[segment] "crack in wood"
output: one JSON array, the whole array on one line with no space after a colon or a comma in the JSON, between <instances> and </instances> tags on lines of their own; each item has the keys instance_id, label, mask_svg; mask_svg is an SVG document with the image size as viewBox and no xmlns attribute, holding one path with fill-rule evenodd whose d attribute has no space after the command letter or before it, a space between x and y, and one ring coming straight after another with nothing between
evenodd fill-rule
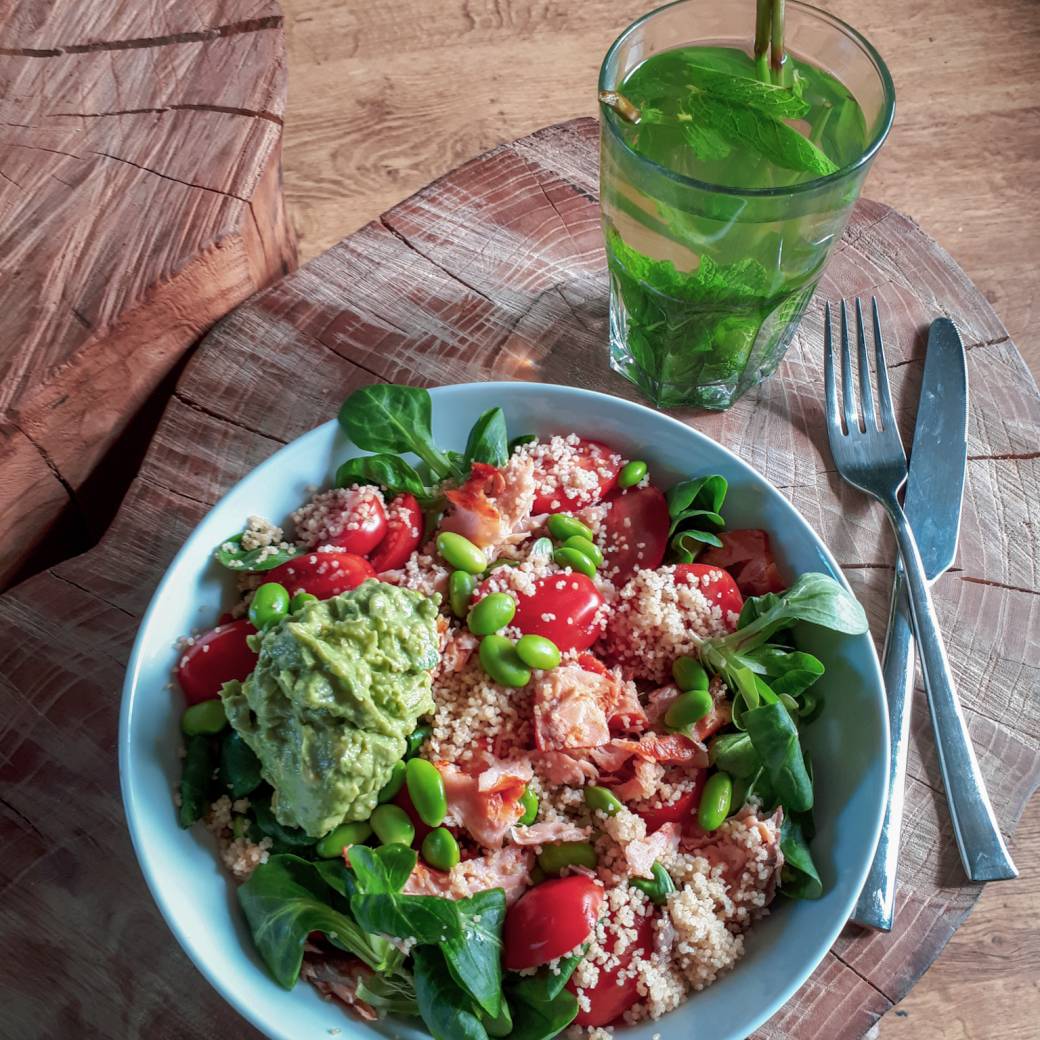
<instances>
[{"instance_id":1,"label":"crack in wood","mask_svg":"<svg viewBox=\"0 0 1040 1040\"><path fill-rule=\"evenodd\" d=\"M53 48L0 48L0 55L17 57L44 58L73 54L152 48L185 43L204 42L220 38L280 28L284 20L282 15L272 15L259 18L244 20L202 30L150 37L142 37L113 41L100 41L84 44L61 45Z\"/></svg>"},{"instance_id":2,"label":"crack in wood","mask_svg":"<svg viewBox=\"0 0 1040 1040\"><path fill-rule=\"evenodd\" d=\"M71 503L76 504L77 500L76 492L71 484L65 479L57 465L50 455L16 419L9 417L15 427L26 439L36 451L52 474L67 494Z\"/></svg>"},{"instance_id":3,"label":"crack in wood","mask_svg":"<svg viewBox=\"0 0 1040 1040\"><path fill-rule=\"evenodd\" d=\"M141 114L163 114L170 111L193 111L214 112L267 120L279 126L284 126L284 120L278 115L269 111L206 103L178 103L159 107L122 109L104 112L83 112L57 111L45 113L45 117L50 118L62 117L92 119Z\"/></svg>"},{"instance_id":4,"label":"crack in wood","mask_svg":"<svg viewBox=\"0 0 1040 1040\"><path fill-rule=\"evenodd\" d=\"M103 151L91 150L93 154L122 163L152 174L166 180L189 187L220 195L249 205L249 200L243 197L230 192L183 180L162 172L121 157Z\"/></svg>"},{"instance_id":5,"label":"crack in wood","mask_svg":"<svg viewBox=\"0 0 1040 1040\"><path fill-rule=\"evenodd\" d=\"M289 442L268 432L247 425L238 420L220 413L205 406L191 398L187 397L181 387L177 387L172 395L187 407L199 413L229 424L245 431L265 438L284 446Z\"/></svg>"},{"instance_id":6,"label":"crack in wood","mask_svg":"<svg viewBox=\"0 0 1040 1040\"><path fill-rule=\"evenodd\" d=\"M999 582L978 577L968 576L961 576L960 580L966 582L1029 595L1040 595L1040 590L1032 589Z\"/></svg>"},{"instance_id":7,"label":"crack in wood","mask_svg":"<svg viewBox=\"0 0 1040 1040\"><path fill-rule=\"evenodd\" d=\"M897 1001L882 989L875 983L845 959L832 947L828 952L845 967L877 993L888 1003L889 1007L893 1006Z\"/></svg>"},{"instance_id":8,"label":"crack in wood","mask_svg":"<svg viewBox=\"0 0 1040 1040\"><path fill-rule=\"evenodd\" d=\"M0 804L6 808L16 817L25 824L27 828L41 839L46 840L45 835L36 826L31 819L22 812L6 798L0 795Z\"/></svg>"},{"instance_id":9,"label":"crack in wood","mask_svg":"<svg viewBox=\"0 0 1040 1040\"><path fill-rule=\"evenodd\" d=\"M1010 453L1001 453L974 455L967 455L967 461L1025 461L1034 460L1040 458L1040 451L1031 451L1033 452Z\"/></svg>"},{"instance_id":10,"label":"crack in wood","mask_svg":"<svg viewBox=\"0 0 1040 1040\"><path fill-rule=\"evenodd\" d=\"M68 577L54 568L50 568L45 572L58 580L74 588L86 595L103 603L132 620L137 621L136 615L94 591L86 588Z\"/></svg>"}]
</instances>

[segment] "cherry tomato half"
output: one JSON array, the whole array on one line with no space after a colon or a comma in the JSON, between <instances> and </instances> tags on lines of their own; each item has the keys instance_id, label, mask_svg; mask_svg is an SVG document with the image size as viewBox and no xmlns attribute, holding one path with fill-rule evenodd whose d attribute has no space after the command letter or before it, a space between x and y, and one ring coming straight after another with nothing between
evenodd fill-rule
<instances>
[{"instance_id":1,"label":"cherry tomato half","mask_svg":"<svg viewBox=\"0 0 1040 1040\"><path fill-rule=\"evenodd\" d=\"M604 600L592 581L586 575L554 573L538 579L534 582L534 592L530 595L521 594L517 598L517 610L512 623L523 633L540 635L552 640L560 650L585 650L593 645L602 630L597 616Z\"/></svg>"},{"instance_id":2,"label":"cherry tomato half","mask_svg":"<svg viewBox=\"0 0 1040 1040\"><path fill-rule=\"evenodd\" d=\"M567 953L584 942L595 926L604 896L604 888L582 874L546 881L527 890L507 912L503 929L504 967L508 970L517 971L542 965Z\"/></svg>"},{"instance_id":3,"label":"cherry tomato half","mask_svg":"<svg viewBox=\"0 0 1040 1040\"><path fill-rule=\"evenodd\" d=\"M667 501L663 493L655 487L649 486L629 489L613 497L605 520L607 572L617 586L624 584L637 569L655 569L662 563L667 547L670 522Z\"/></svg>"},{"instance_id":4,"label":"cherry tomato half","mask_svg":"<svg viewBox=\"0 0 1040 1040\"><path fill-rule=\"evenodd\" d=\"M254 669L258 655L246 644L246 636L255 633L255 627L245 618L223 624L199 637L185 650L176 667L176 679L190 705L217 698L224 682L235 680L244 681Z\"/></svg>"},{"instance_id":5,"label":"cherry tomato half","mask_svg":"<svg viewBox=\"0 0 1040 1040\"><path fill-rule=\"evenodd\" d=\"M383 540L388 530L388 520L379 491L373 486L347 490L345 504L336 517L326 520L326 526L337 531L319 544L329 544L363 556L375 549Z\"/></svg>"},{"instance_id":6,"label":"cherry tomato half","mask_svg":"<svg viewBox=\"0 0 1040 1040\"><path fill-rule=\"evenodd\" d=\"M653 916L649 915L640 919L637 925L637 937L634 943L626 948L619 956L618 966L608 970L601 967L596 985L583 991L590 1004L588 1011L580 1009L574 1021L579 1026L605 1026L616 1020L640 999L637 989L638 979L632 976L618 983L618 975L629 966L636 953L646 956L653 947ZM573 978L566 987L575 993L576 987Z\"/></svg>"},{"instance_id":7,"label":"cherry tomato half","mask_svg":"<svg viewBox=\"0 0 1040 1040\"><path fill-rule=\"evenodd\" d=\"M404 493L395 497L388 508L386 535L369 556L369 562L377 573L396 569L403 566L420 544L424 527L424 518L418 502L412 494Z\"/></svg>"},{"instance_id":8,"label":"cherry tomato half","mask_svg":"<svg viewBox=\"0 0 1040 1040\"><path fill-rule=\"evenodd\" d=\"M375 576L375 571L369 562L357 554L343 550L307 553L294 558L266 573L266 581L282 583L292 596L300 592L307 592L322 600L327 599L360 585L364 581Z\"/></svg>"},{"instance_id":9,"label":"cherry tomato half","mask_svg":"<svg viewBox=\"0 0 1040 1040\"><path fill-rule=\"evenodd\" d=\"M678 564L676 568L676 580L696 585L713 606L718 604L729 627L734 628L735 624L729 625L728 618L730 614L739 615L743 605L743 598L732 576L726 571L718 567L700 563ZM707 584L702 580L706 577L710 577Z\"/></svg>"},{"instance_id":10,"label":"cherry tomato half","mask_svg":"<svg viewBox=\"0 0 1040 1040\"><path fill-rule=\"evenodd\" d=\"M652 833L667 823L683 823L694 818L698 807L707 770L702 769L696 771L694 788L683 794L673 803L657 808L637 809L638 815L645 821L648 833Z\"/></svg>"},{"instance_id":11,"label":"cherry tomato half","mask_svg":"<svg viewBox=\"0 0 1040 1040\"><path fill-rule=\"evenodd\" d=\"M781 578L772 553L768 533L759 529L747 529L728 532L718 535L723 544L721 548L711 548L699 555L698 562L727 569L732 575L742 593L746 596L756 596L783 591L786 586Z\"/></svg>"},{"instance_id":12,"label":"cherry tomato half","mask_svg":"<svg viewBox=\"0 0 1040 1040\"><path fill-rule=\"evenodd\" d=\"M532 514L566 512L602 500L616 485L621 463L621 457L605 444L595 441L581 439L574 449L574 462L583 469L595 472L599 485L598 491L591 500L583 496L579 497L558 483L550 491L537 493L532 506ZM541 487L553 480L554 473L547 462L543 462L535 475L535 487Z\"/></svg>"}]
</instances>

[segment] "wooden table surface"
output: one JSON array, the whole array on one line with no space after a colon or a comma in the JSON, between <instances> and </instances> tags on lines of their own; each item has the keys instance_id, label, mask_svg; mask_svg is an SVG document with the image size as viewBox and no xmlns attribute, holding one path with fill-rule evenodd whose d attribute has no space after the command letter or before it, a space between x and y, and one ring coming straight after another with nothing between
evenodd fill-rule
<instances>
[{"instance_id":1,"label":"wooden table surface","mask_svg":"<svg viewBox=\"0 0 1040 1040\"><path fill-rule=\"evenodd\" d=\"M615 34L649 5L628 0L589 0L579 5L553 0L415 0L347 5L338 0L281 0L287 19L290 82L284 144L284 186L289 211L299 236L301 262L317 254L461 161L537 127L594 111L594 89L599 60ZM1040 315L1040 290L1035 253L1040 224L1040 130L1035 82L1040 78L1040 4L1035 0L891 0L831 0L822 6L851 21L875 43L891 67L898 96L896 126L867 183L866 193L912 216L951 253L993 304L1035 375L1040 374L1040 338L1033 324ZM881 1040L1033 1040L1040 1015L1040 946L1035 909L1040 901L1040 803L1035 799L1015 834L1014 851L1023 879L1013 884L989 885L968 921L915 989L877 1028Z\"/></svg>"}]
</instances>

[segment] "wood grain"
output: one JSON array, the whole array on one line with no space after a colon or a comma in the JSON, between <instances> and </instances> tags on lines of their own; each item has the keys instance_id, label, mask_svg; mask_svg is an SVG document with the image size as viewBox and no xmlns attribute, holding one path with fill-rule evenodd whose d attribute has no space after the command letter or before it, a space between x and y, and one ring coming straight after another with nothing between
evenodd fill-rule
<instances>
[{"instance_id":1,"label":"wood grain","mask_svg":"<svg viewBox=\"0 0 1040 1040\"><path fill-rule=\"evenodd\" d=\"M49 528L171 367L215 320L256 290L295 266L295 248L281 193L280 149L286 75L282 20L277 4L255 0L200 0L192 4L141 3L105 4L19 0L4 12L0 37L0 479L4 539L0 551L0 586Z\"/></svg>"},{"instance_id":2,"label":"wood grain","mask_svg":"<svg viewBox=\"0 0 1040 1040\"><path fill-rule=\"evenodd\" d=\"M596 124L585 120L545 130L475 160L401 204L233 312L209 334L187 368L115 522L98 547L25 582L0 599L0 731L3 735L0 882L0 984L9 994L0 1036L60 1035L62 1030L117 1037L253 1035L197 976L161 923L132 861L119 810L115 769L117 690L133 633L158 578L192 526L230 485L280 445L333 414L345 393L376 379L428 384L519 377L587 386L634 398L634 389L606 369L606 283L596 195ZM1040 779L1040 720L1034 692L1040 675L1040 552L1034 540L1019 544L1017 530L1038 521L1037 461L1006 450L1040 431L1040 396L988 303L949 258L910 221L880 204L861 201L821 289L828 296L870 285L879 296L893 346L892 373L903 423L913 410L926 320L936 308L955 317L969 344L975 387L964 545L956 567L936 585L936 598L972 732L998 817L1009 834ZM920 704L914 729L896 930L889 936L866 936L850 928L791 1002L755 1035L755 1040L860 1040L903 997L961 923L981 890L964 883L942 798L931 733ZM719 439L777 483L830 544L867 607L875 635L883 623L893 550L876 509L833 478L823 437L819 319L809 316L777 375L721 416L679 412L679 418ZM994 899L1022 899L1023 887L993 885ZM1031 922L1023 922L1009 941L1032 946ZM981 551L983 540L1010 551ZM57 1002L48 979L61 978Z\"/></svg>"}]
</instances>

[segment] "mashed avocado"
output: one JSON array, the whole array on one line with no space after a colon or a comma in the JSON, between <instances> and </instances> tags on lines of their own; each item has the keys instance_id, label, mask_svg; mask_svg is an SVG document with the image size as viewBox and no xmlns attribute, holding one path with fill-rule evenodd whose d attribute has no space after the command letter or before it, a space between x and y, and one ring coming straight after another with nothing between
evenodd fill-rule
<instances>
[{"instance_id":1,"label":"mashed avocado","mask_svg":"<svg viewBox=\"0 0 1040 1040\"><path fill-rule=\"evenodd\" d=\"M225 683L221 696L230 722L261 760L262 774L275 790L272 807L279 822L318 837L344 821L367 819L377 803L377 793L388 780L393 764L406 753L406 736L415 728L417 719L433 710L431 671L438 659L437 603L416 592L369 579L359 587L325 601L311 603L257 637L260 660L246 681Z\"/></svg>"}]
</instances>

